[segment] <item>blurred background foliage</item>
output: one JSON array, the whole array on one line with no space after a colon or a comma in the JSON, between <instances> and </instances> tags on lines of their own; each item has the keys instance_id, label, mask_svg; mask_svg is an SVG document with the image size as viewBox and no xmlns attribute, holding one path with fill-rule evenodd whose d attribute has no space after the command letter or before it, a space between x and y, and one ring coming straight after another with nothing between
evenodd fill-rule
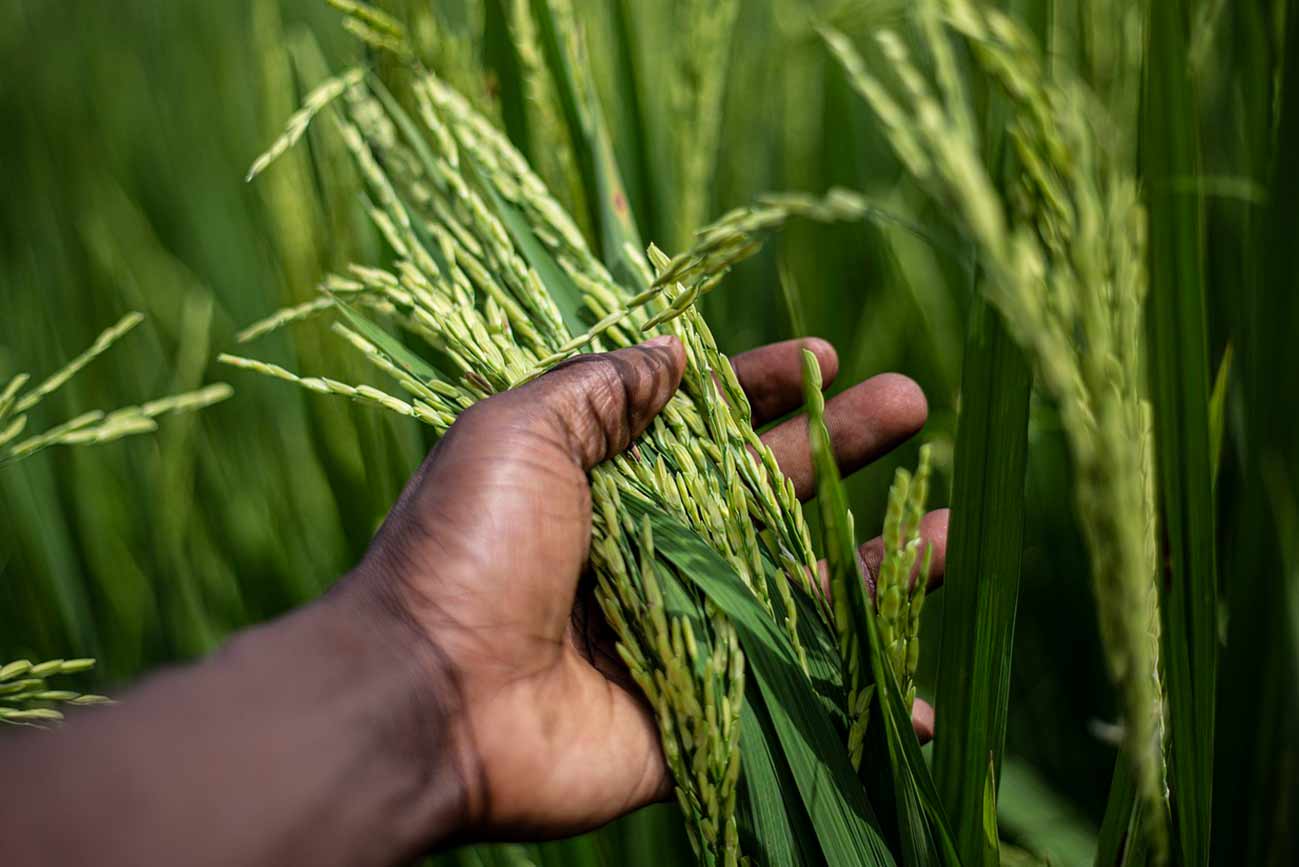
<instances>
[{"instance_id":1,"label":"blurred background foliage","mask_svg":"<svg viewBox=\"0 0 1299 867\"><path fill-rule=\"evenodd\" d=\"M165 420L158 434L91 449L57 449L0 471L0 658L97 656L94 689L111 693L148 668L208 652L232 631L313 598L352 565L430 443L420 425L213 366L240 326L312 295L319 277L355 259L374 261L378 242L362 213L350 162L329 133L319 132L252 186L242 176L311 86L361 53L321 0L5 0L0 9L0 160L7 184L0 210L0 381L15 370L52 371L128 310L144 311L148 322L41 408L46 421L223 379L236 385L236 398L201 414ZM1205 178L1176 179L1207 204L1211 361L1242 335L1258 336L1228 394L1227 438L1219 484L1224 642L1215 841L1256 864L1290 851L1274 830L1296 810L1295 650L1285 593L1294 599L1299 470L1294 439L1296 293L1268 244L1297 243L1295 214L1270 205L1285 2L1200 2L1191 49ZM936 445L935 505L945 505L971 281L946 218L906 180L878 129L811 26L816 15L862 41L882 22L897 23L907 5L899 0L742 0L729 52L712 183L696 192L708 217L774 189L820 191L836 184L867 192L900 215L896 225L793 226L704 303L725 351L794 336L779 277L798 287L807 332L830 339L840 351L839 387L890 369L913 376L929 395L930 420L921 438ZM1114 702L1097 637L1086 557L1071 505L1071 466L1053 406L1035 397L1031 417L1024 560L1001 806L1004 830L1024 848L1059 864L1090 863L1114 764ZM682 37L675 1L585 0L576 4L587 27L592 70L645 239L677 250L693 228L673 222L681 187L659 183L682 148L671 88ZM1055 0L1049 56L1083 73L1136 149L1140 13L1116 0ZM582 841L457 853L462 863L672 863L687 853L678 825L661 806ZM321 330L306 326L267 338L258 356L309 373L366 382L367 366ZM509 39L502 17L509 0L486 0L482 19L464 2L437 3L438 36L481 33L489 54ZM894 466L914 464L917 441L855 477L849 486L860 526L878 527ZM635 33L643 110L634 118L619 89L618 26ZM503 122L527 152L524 98L493 79L472 83L505 104ZM1266 473L1252 474L1250 448L1265 450ZM941 618L941 592L925 616ZM933 680L922 660L921 695ZM1228 629L1239 616L1257 628Z\"/></svg>"}]
</instances>

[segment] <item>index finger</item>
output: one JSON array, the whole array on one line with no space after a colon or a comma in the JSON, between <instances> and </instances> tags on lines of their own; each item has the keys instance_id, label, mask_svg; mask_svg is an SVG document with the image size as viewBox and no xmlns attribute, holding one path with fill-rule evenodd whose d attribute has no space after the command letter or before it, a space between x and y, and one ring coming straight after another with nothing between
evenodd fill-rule
<instances>
[{"instance_id":1,"label":"index finger","mask_svg":"<svg viewBox=\"0 0 1299 867\"><path fill-rule=\"evenodd\" d=\"M741 387L749 399L752 409L754 426L760 425L780 417L802 406L804 402L802 367L802 354L805 349L811 351L819 362L824 386L828 387L837 375L839 365L835 350L826 340L810 337L773 343L738 354L730 360Z\"/></svg>"}]
</instances>

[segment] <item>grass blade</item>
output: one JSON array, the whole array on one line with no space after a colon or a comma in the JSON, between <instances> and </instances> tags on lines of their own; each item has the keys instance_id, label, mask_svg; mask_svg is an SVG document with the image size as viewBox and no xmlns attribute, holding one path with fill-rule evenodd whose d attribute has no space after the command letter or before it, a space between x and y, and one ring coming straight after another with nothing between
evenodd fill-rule
<instances>
[{"instance_id":1,"label":"grass blade","mask_svg":"<svg viewBox=\"0 0 1299 867\"><path fill-rule=\"evenodd\" d=\"M640 53L642 43L634 38L636 10L632 0L609 0L617 49L615 58L617 98L622 104L628 128L622 138L631 154L631 166L624 179L629 186L631 204L639 217L639 223L651 239L665 238L659 227L659 192L650 158L651 136L642 90L644 77L643 59Z\"/></svg>"},{"instance_id":2,"label":"grass blade","mask_svg":"<svg viewBox=\"0 0 1299 867\"><path fill-rule=\"evenodd\" d=\"M935 701L943 710L944 725L935 731L933 771L945 807L954 818L959 851L966 864L997 865L1000 856L985 840L997 844L995 797L1002 772L1023 545L1029 399L1033 377L1028 361L1006 331L1001 317L976 290L966 336L955 447L951 518ZM1005 98L994 90L984 97L991 103L983 129L986 157L1004 189L1019 167L1005 132L1011 112ZM1050 28L1051 5L1010 0L1006 5L1043 43ZM991 816L991 833L983 826Z\"/></svg>"},{"instance_id":3,"label":"grass blade","mask_svg":"<svg viewBox=\"0 0 1299 867\"><path fill-rule=\"evenodd\" d=\"M1143 800L1137 797L1137 787L1133 775L1131 758L1121 752L1117 757L1107 805L1098 840L1094 867L1122 867L1140 862L1133 859L1134 849L1141 837Z\"/></svg>"},{"instance_id":4,"label":"grass blade","mask_svg":"<svg viewBox=\"0 0 1299 867\"><path fill-rule=\"evenodd\" d=\"M558 308L571 336L583 333L591 323L582 315L587 309L583 303L581 292L536 237L528 223L516 209L505 201L489 186L483 185L483 189L496 214L507 229L524 258L537 273Z\"/></svg>"},{"instance_id":5,"label":"grass blade","mask_svg":"<svg viewBox=\"0 0 1299 867\"><path fill-rule=\"evenodd\" d=\"M1169 789L1180 863L1188 867L1209 863L1217 648L1217 591L1215 571L1215 526L1209 435L1209 376L1203 267L1203 201L1195 193L1175 193L1171 179L1199 175L1197 119L1187 57L1190 4L1180 0L1150 3L1147 24L1147 65L1142 110L1141 168L1149 198L1150 241L1149 252L1150 295L1147 311L1150 380L1155 434L1159 510L1167 554L1165 571L1160 582L1163 623L1161 655L1166 676L1171 740Z\"/></svg>"},{"instance_id":6,"label":"grass blade","mask_svg":"<svg viewBox=\"0 0 1299 867\"><path fill-rule=\"evenodd\" d=\"M498 84L502 119L507 136L523 151L527 152L530 139L528 112L525 102L526 90L517 50L509 33L509 15L506 3L501 0L485 0L483 44L485 64L494 74Z\"/></svg>"},{"instance_id":7,"label":"grass blade","mask_svg":"<svg viewBox=\"0 0 1299 867\"><path fill-rule=\"evenodd\" d=\"M1011 664L1023 542L1029 395L1032 376L1026 361L987 302L975 299L966 343L955 451L952 506L935 704L942 709L943 724L935 732L933 767L935 781L949 815L954 817L961 855L966 864L995 864L985 847L982 817L987 808L983 770L991 760L994 778L1000 780L1009 700Z\"/></svg>"},{"instance_id":8,"label":"grass blade","mask_svg":"<svg viewBox=\"0 0 1299 867\"><path fill-rule=\"evenodd\" d=\"M764 851L769 867L794 867L817 864L820 859L820 850L805 811L782 794L796 789L790 769L781 756L769 747L779 741L773 723L759 692L747 697L741 717L742 780L748 809L742 812L751 818L750 839L745 840L745 851Z\"/></svg>"},{"instance_id":9,"label":"grass blade","mask_svg":"<svg viewBox=\"0 0 1299 867\"><path fill-rule=\"evenodd\" d=\"M1096 828L1080 815L1075 805L1046 782L1033 766L1013 756L1008 756L1003 762L998 788L998 810L999 824L1015 841L1055 867L1085 867L1093 862L1097 846Z\"/></svg>"},{"instance_id":10,"label":"grass blade","mask_svg":"<svg viewBox=\"0 0 1299 867\"><path fill-rule=\"evenodd\" d=\"M1233 349L1229 343L1222 359L1214 383L1209 406L1210 459L1215 486L1221 462L1222 445L1225 431L1226 400L1233 360Z\"/></svg>"},{"instance_id":11,"label":"grass blade","mask_svg":"<svg viewBox=\"0 0 1299 867\"><path fill-rule=\"evenodd\" d=\"M335 304L349 324L386 354L406 373L422 381L427 382L444 378L422 358L407 348L398 340L381 327L358 312L348 303L335 296Z\"/></svg>"},{"instance_id":12,"label":"grass blade","mask_svg":"<svg viewBox=\"0 0 1299 867\"><path fill-rule=\"evenodd\" d=\"M1299 222L1294 204L1299 193L1299 164L1293 158L1299 138L1299 10L1288 3L1283 33L1276 30L1268 9L1249 4L1234 12L1238 57L1232 93L1244 95L1242 119L1249 131L1236 157L1269 192L1269 206L1249 214L1251 232L1230 262L1244 262L1250 269L1245 292L1240 291L1239 270L1233 267L1220 280L1218 295L1238 318L1232 339L1238 353L1229 393L1232 409L1227 426L1232 445L1218 490L1223 493L1223 538L1233 541L1223 552L1225 599L1229 614L1219 682L1214 790L1232 795L1214 801L1213 863L1290 864L1299 845L1299 799L1294 798L1295 762L1299 754L1299 699L1293 685L1299 681L1299 621L1294 604L1299 586L1294 544L1299 535L1294 506L1299 486L1299 441L1294 434L1293 402L1299 358L1293 327L1299 312L1299 284L1294 267L1293 245ZM1246 150L1252 142L1262 153Z\"/></svg>"}]
</instances>

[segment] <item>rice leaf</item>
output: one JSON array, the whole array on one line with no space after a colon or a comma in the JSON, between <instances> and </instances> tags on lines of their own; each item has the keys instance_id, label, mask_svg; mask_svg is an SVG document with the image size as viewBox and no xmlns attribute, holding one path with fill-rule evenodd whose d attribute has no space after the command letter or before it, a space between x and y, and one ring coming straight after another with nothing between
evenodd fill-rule
<instances>
[{"instance_id":1,"label":"rice leaf","mask_svg":"<svg viewBox=\"0 0 1299 867\"><path fill-rule=\"evenodd\" d=\"M1137 796L1137 787L1133 775L1133 764L1130 757L1120 752L1117 758L1105 813L1098 840L1094 867L1122 867L1129 864L1139 863L1131 858L1135 845L1142 836L1142 811L1146 801Z\"/></svg>"},{"instance_id":2,"label":"rice leaf","mask_svg":"<svg viewBox=\"0 0 1299 867\"><path fill-rule=\"evenodd\" d=\"M998 865L996 789L1002 775L1023 544L1029 403L1033 376L1027 359L1008 332L1000 316L977 290L972 301L965 344L954 459L954 472L935 704L942 708L944 724L935 731L933 773L945 807L954 820L960 854L966 864ZM1019 171L1018 162L1006 132L1012 113L1008 100L993 89L982 128L986 158L1004 196ZM1051 4L1011 0L1006 4L1044 44L1050 28ZM975 281L992 279L984 273L975 273Z\"/></svg>"},{"instance_id":3,"label":"rice leaf","mask_svg":"<svg viewBox=\"0 0 1299 867\"><path fill-rule=\"evenodd\" d=\"M1002 764L997 787L997 805L999 826L1006 835L1054 867L1085 867L1093 863L1097 849L1097 832L1095 827L1064 794L1056 790L1028 762L1008 755ZM1000 845L1005 853L1005 838Z\"/></svg>"},{"instance_id":4,"label":"rice leaf","mask_svg":"<svg viewBox=\"0 0 1299 867\"><path fill-rule=\"evenodd\" d=\"M529 845L528 860L519 863L534 867L539 864L543 867L600 867L607 863L601 854L597 839L592 836L583 836L537 845Z\"/></svg>"},{"instance_id":5,"label":"rice leaf","mask_svg":"<svg viewBox=\"0 0 1299 867\"><path fill-rule=\"evenodd\" d=\"M966 343L954 462L954 475L935 704L942 708L943 724L935 732L933 767L935 782L949 815L954 817L961 855L966 864L994 864L984 844L983 817L987 811L985 775L999 780L1008 712L1011 666L1024 531L1024 495L1031 374L1026 359L1003 327L999 315L983 300L974 299Z\"/></svg>"},{"instance_id":6,"label":"rice leaf","mask_svg":"<svg viewBox=\"0 0 1299 867\"><path fill-rule=\"evenodd\" d=\"M985 864L1000 865L1001 861L997 811L997 777L994 756L990 753L985 777L982 804L981 826L983 833L984 852L982 860Z\"/></svg>"},{"instance_id":7,"label":"rice leaf","mask_svg":"<svg viewBox=\"0 0 1299 867\"><path fill-rule=\"evenodd\" d=\"M489 187L484 186L486 197L508 231L525 260L536 272L558 308L571 336L583 333L591 324L583 314L587 309L582 299L582 293L536 237L531 227L521 214Z\"/></svg>"},{"instance_id":8,"label":"rice leaf","mask_svg":"<svg viewBox=\"0 0 1299 867\"><path fill-rule=\"evenodd\" d=\"M371 75L366 78L370 90L382 103L407 144L411 147L428 177L435 178L438 174L434 166L434 158L427 139L405 109L391 92L379 76ZM410 220L410 227L420 241L422 247L427 251L444 274L449 272L449 266L439 244L435 243L429 236L427 228L422 220ZM403 190L392 186L393 193L407 213L413 212L410 205L405 199Z\"/></svg>"},{"instance_id":9,"label":"rice leaf","mask_svg":"<svg viewBox=\"0 0 1299 867\"><path fill-rule=\"evenodd\" d=\"M611 0L612 24L616 43L615 62L615 85L627 127L622 140L631 155L631 164L624 176L634 212L639 215L638 223L653 240L665 237L658 225L660 189L654 180L655 174L650 155L651 141L650 125L646 116L646 101L642 94L644 76L640 42L633 37L636 13L634 0Z\"/></svg>"},{"instance_id":10,"label":"rice leaf","mask_svg":"<svg viewBox=\"0 0 1299 867\"><path fill-rule=\"evenodd\" d=\"M528 113L525 101L526 92L518 55L509 31L509 16L505 0L486 0L484 14L483 50L485 64L494 76L498 85L502 120L507 135L525 151L530 140Z\"/></svg>"},{"instance_id":11,"label":"rice leaf","mask_svg":"<svg viewBox=\"0 0 1299 867\"><path fill-rule=\"evenodd\" d=\"M1196 195L1176 194L1169 185L1172 178L1197 176L1200 167L1195 104L1187 58L1190 5L1183 0L1166 0L1148 6L1145 90L1142 108L1142 171L1149 198L1149 294L1147 326L1159 504L1166 554L1160 589L1163 620L1161 656L1166 676L1171 740L1169 782L1180 864L1191 867L1209 863L1218 628L1214 509L1209 426L1209 381L1203 248L1203 201Z\"/></svg>"},{"instance_id":12,"label":"rice leaf","mask_svg":"<svg viewBox=\"0 0 1299 867\"><path fill-rule=\"evenodd\" d=\"M1299 681L1299 519L1295 508L1299 484L1299 439L1295 435L1294 395L1299 393L1299 348L1293 324L1299 320L1299 275L1294 266L1294 239L1299 237L1299 163L1293 157L1299 145L1299 20L1291 3L1281 30L1268 7L1231 3L1235 47L1230 101L1239 106L1242 137L1236 157L1269 192L1267 207L1251 213L1250 234L1225 259L1232 264L1221 278L1218 296L1229 301L1228 312L1239 317L1233 329L1232 410L1227 424L1234 460L1224 467L1222 537L1233 541L1223 549L1224 598L1229 613L1219 681L1215 743L1212 864L1286 865L1299 848L1299 799L1295 799L1295 757L1299 755L1299 698L1293 685ZM1246 266L1243 292L1237 262Z\"/></svg>"},{"instance_id":13,"label":"rice leaf","mask_svg":"<svg viewBox=\"0 0 1299 867\"><path fill-rule=\"evenodd\" d=\"M808 334L802 300L802 291L786 259L782 258L779 267L779 285L793 335L798 338Z\"/></svg>"},{"instance_id":14,"label":"rice leaf","mask_svg":"<svg viewBox=\"0 0 1299 867\"><path fill-rule=\"evenodd\" d=\"M742 780L747 806L742 812L751 822L746 850L763 852L770 867L810 867L820 861L820 849L804 808L784 794L796 789L791 771L780 755L770 747L778 741L771 716L766 710L760 691L747 696L741 719Z\"/></svg>"}]
</instances>

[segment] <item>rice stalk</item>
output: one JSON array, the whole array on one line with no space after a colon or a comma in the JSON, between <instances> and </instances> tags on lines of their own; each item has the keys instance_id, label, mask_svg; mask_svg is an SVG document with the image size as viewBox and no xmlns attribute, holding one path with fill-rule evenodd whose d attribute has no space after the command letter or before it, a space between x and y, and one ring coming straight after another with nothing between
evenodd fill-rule
<instances>
[{"instance_id":1,"label":"rice stalk","mask_svg":"<svg viewBox=\"0 0 1299 867\"><path fill-rule=\"evenodd\" d=\"M1031 39L1011 17L964 0L925 3L918 14L923 41L933 61L933 74L924 74L899 36L886 30L876 38L899 83L890 87L869 72L855 48L841 33L823 33L854 85L881 119L896 153L919 183L941 202L954 209L988 275L983 290L1034 361L1041 382L1059 406L1078 477L1076 505L1090 554L1092 575L1109 670L1123 700L1125 741L1156 841L1163 840L1167 797L1164 775L1163 694L1158 665L1159 628L1150 415L1141 353L1142 308L1147 289L1145 213L1132 169L1122 158L1103 111L1084 85L1061 70L1048 77ZM1013 196L1005 202L985 169L969 97L963 89L945 28L964 38L977 65L1005 94L1014 115L1008 133L1023 172Z\"/></svg>"}]
</instances>

